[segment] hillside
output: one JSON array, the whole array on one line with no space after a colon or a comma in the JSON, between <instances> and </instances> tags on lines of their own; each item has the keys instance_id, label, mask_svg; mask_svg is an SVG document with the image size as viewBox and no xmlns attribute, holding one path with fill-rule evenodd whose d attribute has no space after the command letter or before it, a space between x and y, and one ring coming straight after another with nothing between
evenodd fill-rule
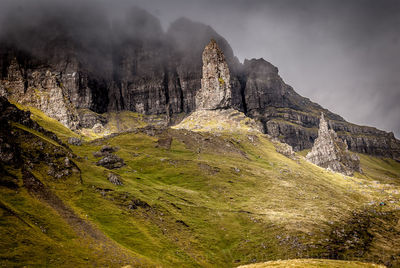
<instances>
[{"instance_id":1,"label":"hillside","mask_svg":"<svg viewBox=\"0 0 400 268\"><path fill-rule=\"evenodd\" d=\"M0 194L0 231L2 239L0 246L0 264L6 266L103 266L120 267L126 264L143 266L184 267L204 266L211 267L231 267L252 263L283 259L322 258L379 263L395 267L399 265L400 220L400 163L393 160L360 154L362 173L349 177L327 171L307 162L299 154L294 161L277 152L275 146L268 136L258 133L192 131L155 126L157 120L130 112L102 115L110 119L110 126L117 126L121 115L125 118L124 132L104 137L100 134L84 136L82 146L67 145L68 137L80 137L55 120L34 109L30 117L2 99L2 150ZM111 170L95 164L110 152L123 160L125 165ZM7 151L15 154L14 161L7 158ZM117 175L109 180L110 173Z\"/></svg>"},{"instance_id":2,"label":"hillside","mask_svg":"<svg viewBox=\"0 0 400 268\"><path fill-rule=\"evenodd\" d=\"M274 261L257 264L255 264L240 266L242 268L257 268L280 267L291 267L300 268L304 267L313 268L321 267L340 268L355 268L362 267L366 268L373 267L384 267L384 266L359 262L351 261L335 261L331 260L311 259L298 259L300 260L280 261Z\"/></svg>"}]
</instances>

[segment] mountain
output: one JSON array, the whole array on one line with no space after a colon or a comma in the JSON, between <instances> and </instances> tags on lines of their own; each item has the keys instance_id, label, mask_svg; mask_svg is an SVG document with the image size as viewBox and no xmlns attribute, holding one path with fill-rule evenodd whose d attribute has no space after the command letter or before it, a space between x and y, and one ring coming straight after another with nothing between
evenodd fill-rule
<instances>
[{"instance_id":1,"label":"mountain","mask_svg":"<svg viewBox=\"0 0 400 268\"><path fill-rule=\"evenodd\" d=\"M208 26L185 19L176 20L165 34L158 20L147 12L137 8L128 11L126 15L109 22L100 8L54 10L49 1L37 15L29 14L29 25L18 20L18 16L26 17L23 11L9 18L2 26L0 92L8 98L0 96L0 266L123 267L233 267L250 264L256 267L275 265L307 266L374 267L377 263L393 267L400 266L400 162L383 155L395 156L397 140L374 129L359 139L364 149L376 156L348 151L348 143L337 136L350 134L332 129L340 125L359 131L370 128L354 126L299 95L280 78L277 68L262 59L238 62L226 41ZM312 151L294 152L291 146L278 140L292 140L300 151L319 121L320 129ZM361 142L365 140L376 141L375 148ZM314 119L322 111L328 118Z\"/></svg>"},{"instance_id":2,"label":"mountain","mask_svg":"<svg viewBox=\"0 0 400 268\"><path fill-rule=\"evenodd\" d=\"M237 124L234 132L227 126L217 132L205 129L194 132L183 129L158 127L149 120L152 116L130 112L116 113L108 117L107 128L118 123L131 125L132 130L104 137L80 136L39 110L12 104L0 96L0 232L2 239L0 246L0 262L1 266L122 267L126 265L143 267L231 267L264 261L313 258L309 260L277 261L283 267L298 264L333 265L344 267L374 267L363 262L379 263L396 268L400 263L399 239L400 164L394 160L359 154L362 174L356 172L353 178L331 172L310 163L297 154L292 159L280 153L280 145L270 137L257 131L249 131L247 124ZM234 123L236 117L227 115Z\"/></svg>"},{"instance_id":3,"label":"mountain","mask_svg":"<svg viewBox=\"0 0 400 268\"><path fill-rule=\"evenodd\" d=\"M4 29L0 41L0 94L22 104L38 108L70 128L92 127L99 122L96 115L87 112L101 113L126 110L145 114L164 115L173 122L194 110L196 92L201 88L201 56L203 49L211 39L215 39L225 56L231 73L231 106L262 123L265 132L289 144L297 151L310 148L317 136L320 112L324 112L330 123L330 127L337 132L339 137L345 139L351 151L400 159L400 143L393 134L370 127L360 126L346 122L343 118L299 95L278 75L278 68L263 59L245 60L243 64L238 61L227 41L209 26L183 18L176 20L164 33L158 19L146 11L139 8L130 9L124 16L109 22L101 9L87 9L84 17L80 9L67 8L61 13L49 6L42 13L52 16L35 16L28 25L21 16L13 15L3 22Z\"/></svg>"}]
</instances>

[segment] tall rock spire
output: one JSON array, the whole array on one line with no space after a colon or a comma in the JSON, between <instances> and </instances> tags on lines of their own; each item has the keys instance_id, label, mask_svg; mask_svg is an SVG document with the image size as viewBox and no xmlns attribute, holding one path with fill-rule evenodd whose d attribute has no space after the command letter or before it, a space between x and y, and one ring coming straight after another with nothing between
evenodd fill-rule
<instances>
[{"instance_id":1,"label":"tall rock spire","mask_svg":"<svg viewBox=\"0 0 400 268\"><path fill-rule=\"evenodd\" d=\"M328 129L328 123L325 119L322 112L319 125L318 138L316 139L311 151L307 154L306 159L311 162L319 166L338 172L342 173L346 175L353 175L354 171L360 172L361 170L359 166L360 161L358 156L349 152L348 149L347 143L340 139L337 135L332 129Z\"/></svg>"},{"instance_id":2,"label":"tall rock spire","mask_svg":"<svg viewBox=\"0 0 400 268\"><path fill-rule=\"evenodd\" d=\"M203 71L201 82L201 88L196 95L196 109L201 110L211 110L227 108L231 105L231 100L230 72L224 56L224 55L213 38L205 48L202 55L203 65L202 71Z\"/></svg>"}]
</instances>

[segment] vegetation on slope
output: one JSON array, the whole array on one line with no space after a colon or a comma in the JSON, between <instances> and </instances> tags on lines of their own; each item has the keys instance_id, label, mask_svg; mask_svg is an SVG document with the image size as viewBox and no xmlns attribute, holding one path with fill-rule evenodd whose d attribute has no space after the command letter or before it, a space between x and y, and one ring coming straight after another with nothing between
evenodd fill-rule
<instances>
[{"instance_id":1,"label":"vegetation on slope","mask_svg":"<svg viewBox=\"0 0 400 268\"><path fill-rule=\"evenodd\" d=\"M272 267L279 268L291 267L296 268L306 268L304 267L311 268L367 268L380 267L384 267L384 266L373 264L364 263L355 261L342 261L334 260L312 259L296 259L294 260L276 261L272 261L263 263L246 265L240 266L240 268L268 268Z\"/></svg>"},{"instance_id":2,"label":"vegetation on slope","mask_svg":"<svg viewBox=\"0 0 400 268\"><path fill-rule=\"evenodd\" d=\"M75 156L71 159L80 172L57 179L49 175L49 163L33 163L32 174L72 211L78 225L72 223L52 200L33 193L24 185L22 168L4 167L9 178L18 182L18 188L0 186L1 218L0 229L3 240L0 246L1 265L71 265L119 266L123 264L160 265L167 267L192 267L199 266L230 267L251 263L282 259L307 258L325 258L363 261L399 265L400 243L398 220L400 216L400 164L390 160L361 155L361 163L364 173L349 177L327 171L307 162L301 158L293 160L278 153L268 138L263 134L194 132L171 129L160 130L147 127L111 137L86 142L81 146L69 146ZM119 148L115 154L124 159L126 166L110 171L95 164L100 159L93 154L105 145ZM32 142L50 143L35 133L14 124L14 131L20 132L18 142L25 153L32 150ZM33 110L33 117L46 128L54 132L65 141L67 137L77 135ZM111 171L120 176L123 186L116 186L106 179ZM85 224L89 224L96 235L86 235ZM46 144L47 152L51 157L54 148Z\"/></svg>"}]
</instances>

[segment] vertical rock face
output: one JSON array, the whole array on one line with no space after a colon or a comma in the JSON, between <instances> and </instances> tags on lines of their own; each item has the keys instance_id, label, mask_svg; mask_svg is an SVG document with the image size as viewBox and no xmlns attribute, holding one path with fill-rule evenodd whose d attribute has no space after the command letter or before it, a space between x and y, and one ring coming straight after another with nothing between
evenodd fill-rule
<instances>
[{"instance_id":1,"label":"vertical rock face","mask_svg":"<svg viewBox=\"0 0 400 268\"><path fill-rule=\"evenodd\" d=\"M339 134L340 138L346 140L350 150L400 160L400 142L394 135L374 128L354 125L298 94L281 78L276 67L262 59L245 60L241 65L227 41L209 26L183 18L176 20L165 33L158 18L137 7L127 11L126 15L113 19L112 24L102 9L93 7L83 8L67 4L61 13L59 4L52 4L50 0L46 7L34 5L24 9L36 14L27 22L25 13L18 8L0 21L0 95L29 106L36 107L71 128L80 127L93 127L97 115L80 112L90 110L96 113L125 110L149 114L165 114L172 116L182 113L190 113L196 109L196 96L198 91L198 107L202 109L233 108L262 123L264 132L292 146L295 151L311 148L317 136L319 116L322 111L330 120L328 125ZM202 52L212 37L217 42L219 49L209 49L207 59L211 64L202 70ZM205 90L213 88L209 99L203 99ZM218 57L224 58L227 63L218 63ZM224 54L214 53L219 50Z\"/></svg>"},{"instance_id":2,"label":"vertical rock face","mask_svg":"<svg viewBox=\"0 0 400 268\"><path fill-rule=\"evenodd\" d=\"M238 80L239 73L241 66L239 60L235 57L232 49L228 42L211 27L201 23L195 22L185 18L181 18L172 23L166 34L168 43L172 45L172 53L169 60L170 64L170 69L175 69L177 79L169 81L175 83L181 91L182 95L182 106L180 110L171 110L171 112L183 112L188 113L196 109L195 97L197 92L201 87L202 69L202 54L210 39L216 40L219 48L223 53L230 70L232 94L232 107L243 112L241 93L241 86ZM174 103L171 103L171 107L174 107ZM170 102L172 100L170 95Z\"/></svg>"},{"instance_id":3,"label":"vertical rock face","mask_svg":"<svg viewBox=\"0 0 400 268\"><path fill-rule=\"evenodd\" d=\"M196 109L211 110L227 108L231 105L231 97L230 74L229 69L222 52L213 38L205 48L202 56L203 64L203 75L201 81L201 88L196 95Z\"/></svg>"},{"instance_id":4,"label":"vertical rock face","mask_svg":"<svg viewBox=\"0 0 400 268\"><path fill-rule=\"evenodd\" d=\"M77 113L70 100L69 95L62 82L61 81L60 73L56 72L53 72L46 68L40 68L33 70L27 70L21 67L15 58L13 58L7 71L7 76L2 82L4 90L0 94L1 95L24 105L36 108L42 111L51 117L56 119L66 126L72 129L77 129L79 122Z\"/></svg>"},{"instance_id":5,"label":"vertical rock face","mask_svg":"<svg viewBox=\"0 0 400 268\"><path fill-rule=\"evenodd\" d=\"M262 110L269 106L282 107L288 107L290 102L288 94L288 87L278 75L278 68L274 66L270 63L262 59L253 59L251 60L245 60L243 69L245 74L246 80L244 91L245 100L247 109L247 112L256 114L258 110Z\"/></svg>"},{"instance_id":6,"label":"vertical rock face","mask_svg":"<svg viewBox=\"0 0 400 268\"><path fill-rule=\"evenodd\" d=\"M346 175L353 175L354 172L360 172L359 157L355 154L350 153L348 150L347 143L339 138L335 132L331 129L328 129L328 122L324 119L324 115L322 112L320 120L320 124L318 134L318 138L316 139L311 151L307 154L306 158L311 162L319 166L338 172L342 173Z\"/></svg>"}]
</instances>

